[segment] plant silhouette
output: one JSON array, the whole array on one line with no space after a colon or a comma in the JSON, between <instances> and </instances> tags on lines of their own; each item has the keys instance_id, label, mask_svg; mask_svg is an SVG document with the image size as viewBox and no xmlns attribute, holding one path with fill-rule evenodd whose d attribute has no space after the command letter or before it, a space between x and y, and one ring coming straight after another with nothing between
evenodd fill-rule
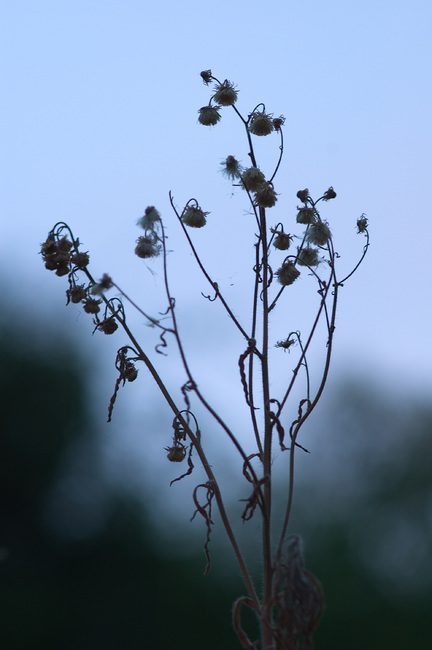
<instances>
[{"instance_id":1,"label":"plant silhouette","mask_svg":"<svg viewBox=\"0 0 432 650\"><path fill-rule=\"evenodd\" d=\"M251 217L243 237L253 252L254 265L244 273L244 294L249 297L248 317L239 314L239 305L231 304L227 294L206 269L196 236L213 216L194 196L178 207L173 194L169 193L170 206L204 281L211 287L211 294L203 296L229 317L237 352L235 359L250 431L249 442L243 444L224 413L218 412L204 393L188 359L170 281L165 220L154 205L149 205L137 223L143 233L136 240L135 254L144 261L161 259L165 311L155 315L139 305L106 272L97 283L89 269L90 257L64 221L55 224L41 248L45 268L68 279L67 301L79 305L93 317L94 330L112 336L120 327L129 340L118 349L116 360L117 378L107 412L110 421L120 387L137 379L139 363L147 368L173 415L173 436L165 448L169 462L184 463L186 467L172 483L191 475L198 461L207 477L193 489L194 516L202 516L206 529L206 575L211 567L210 543L216 509L236 557L247 594L238 598L233 605L233 623L241 645L250 650L291 650L312 648L312 636L325 607L320 583L304 566L300 537L289 531L294 491L294 469L296 454L307 452L300 435L303 426L313 413L322 396L328 378L333 348L337 308L340 292L361 263L369 247L368 221L364 214L356 220L357 232L367 239L359 260L348 273L339 271L339 260L329 222L320 214L337 195L331 186L316 199L307 188L297 191L298 205L289 219L278 214L278 176L284 153L284 116L275 117L261 101L245 115L236 107L239 93L233 82L217 80L209 69L200 73L205 86L212 86L210 101L198 111L198 123L211 128L220 123L223 110L233 110L245 135L247 164L243 166L232 152L226 156L221 170L237 192L242 193ZM258 587L247 565L226 502L226 492L208 455L209 426L202 432L195 409L204 409L211 421L210 429L218 429L241 460L244 495L243 523L259 517L262 533L261 556L263 581ZM273 455L276 447L289 457L284 515L278 531L273 527ZM157 366L157 354L167 354L172 344L177 348L185 381L174 391L169 388ZM146 350L127 322L126 307L129 303L160 335L154 350ZM277 137L277 160L271 169L261 168L256 152L256 142ZM291 370L283 385L273 386L273 352L290 352L284 363ZM289 322L273 342L271 335L273 320L281 309L289 310ZM305 303L314 303L315 314L304 332L296 325ZM260 627L258 637L249 634L242 621L245 609L253 611ZM313 342L320 341L324 359L321 368L311 368L308 360ZM297 413L291 423L285 421L291 411ZM227 224L220 236L226 238ZM116 297L106 297L115 289Z\"/></svg>"}]
</instances>

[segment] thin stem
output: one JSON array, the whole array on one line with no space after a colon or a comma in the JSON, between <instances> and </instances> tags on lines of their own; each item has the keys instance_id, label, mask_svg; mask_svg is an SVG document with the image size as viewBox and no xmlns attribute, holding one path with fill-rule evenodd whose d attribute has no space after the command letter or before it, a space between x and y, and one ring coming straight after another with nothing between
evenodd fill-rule
<instances>
[{"instance_id":1,"label":"thin stem","mask_svg":"<svg viewBox=\"0 0 432 650\"><path fill-rule=\"evenodd\" d=\"M125 318L121 316L103 293L101 297L106 306L121 325L138 354L138 359L142 361L148 369L169 406L182 425L189 438L194 445L207 476L215 488L215 496L222 521L236 557L244 580L250 596L257 610L259 609L259 599L235 536L228 516L225 507L216 478L204 452L199 439L191 429L188 423L183 417L182 412L176 405L159 374L127 325ZM62 222L54 227L53 231L59 224L61 229L65 228L69 231L75 252L79 252L79 243L74 237L68 225ZM92 285L97 285L96 281L86 267L82 270ZM165 238L163 236L165 273L166 275L166 259ZM172 307L172 302L167 288L169 301ZM177 328L174 333L178 340ZM252 467L250 474L254 474Z\"/></svg>"},{"instance_id":2,"label":"thin stem","mask_svg":"<svg viewBox=\"0 0 432 650\"><path fill-rule=\"evenodd\" d=\"M282 286L270 306L268 312L272 311L276 305L277 302L285 288L285 286Z\"/></svg>"},{"instance_id":3,"label":"thin stem","mask_svg":"<svg viewBox=\"0 0 432 650\"><path fill-rule=\"evenodd\" d=\"M238 110L235 105L232 105L232 107L243 123L245 127L249 146L249 154L252 164L252 166L257 167L257 165L253 147L251 136L248 127L248 120L245 120Z\"/></svg>"},{"instance_id":4,"label":"thin stem","mask_svg":"<svg viewBox=\"0 0 432 650\"><path fill-rule=\"evenodd\" d=\"M326 300L334 275L333 267L331 273L328 283L327 283L323 292L321 302L315 319L308 338L296 367L293 372L293 376L289 385L281 402L277 414L278 418L286 402L294 384L298 373L300 369L312 339L321 316L321 314L325 307Z\"/></svg>"},{"instance_id":5,"label":"thin stem","mask_svg":"<svg viewBox=\"0 0 432 650\"><path fill-rule=\"evenodd\" d=\"M267 231L265 209L260 207L260 233L262 252L262 279L263 283L262 300L263 331L262 336L262 355L261 359L264 415L264 451L263 474L265 479L264 486L263 536L264 583L263 588L263 607L267 607L272 595L272 571L270 525L271 519L271 458L272 436L272 423L270 415L270 387L268 361L268 327L269 323L268 308L268 285L269 273L267 247ZM266 625L262 625L262 634L266 628Z\"/></svg>"},{"instance_id":6,"label":"thin stem","mask_svg":"<svg viewBox=\"0 0 432 650\"><path fill-rule=\"evenodd\" d=\"M254 364L254 356L252 353L249 358L249 385L248 387L250 399L250 411L255 437L260 455L261 461L264 462L264 453L259 433L255 410L253 392ZM251 338L255 339L256 335L256 331L258 311L258 297L260 266L259 256L260 250L259 240L255 245L256 256L255 265L255 275L253 299L252 317Z\"/></svg>"},{"instance_id":7,"label":"thin stem","mask_svg":"<svg viewBox=\"0 0 432 650\"><path fill-rule=\"evenodd\" d=\"M331 358L336 316L339 284L335 283L334 287L332 311L330 322L326 358L323 374L319 387L314 399L309 405L304 415L300 417L296 424L291 436L290 458L289 465L289 478L288 499L284 522L282 527L278 549L276 557L280 559L282 552L282 548L286 535L292 507L294 487L294 457L297 437L300 429L317 405L322 395L328 376Z\"/></svg>"},{"instance_id":8,"label":"thin stem","mask_svg":"<svg viewBox=\"0 0 432 650\"><path fill-rule=\"evenodd\" d=\"M271 177L269 182L272 182L276 175L282 161L283 155L283 135L282 128L279 129L280 134L281 142L279 149L280 149L280 153L279 157L278 162L272 176Z\"/></svg>"},{"instance_id":9,"label":"thin stem","mask_svg":"<svg viewBox=\"0 0 432 650\"><path fill-rule=\"evenodd\" d=\"M216 292L216 296L219 298L231 319L246 340L250 340L246 332L237 320L228 304L223 297L218 286L210 277L202 263L184 224L177 210L174 205L172 193L170 191L169 196L171 205L175 213L178 218L191 249L194 256L203 274Z\"/></svg>"},{"instance_id":10,"label":"thin stem","mask_svg":"<svg viewBox=\"0 0 432 650\"><path fill-rule=\"evenodd\" d=\"M268 311L272 311L276 305L285 288L285 286L282 286L278 293L271 304ZM296 258L294 261L295 265L297 263L297 259L299 254L304 246L306 239L306 235L309 225L306 229L306 230L301 243L297 250L297 254L298 255L292 256ZM314 273L313 269L309 269L313 271Z\"/></svg>"},{"instance_id":11,"label":"thin stem","mask_svg":"<svg viewBox=\"0 0 432 650\"><path fill-rule=\"evenodd\" d=\"M211 466L208 461L199 439L193 432L172 398L163 381L158 373L127 325L125 321L112 306L102 293L102 298L107 306L119 322L138 353L140 359L147 367L170 408L181 423L188 436L195 447L205 472L209 480L215 487L215 495L222 522L232 546L244 580L250 596L257 608L259 607L259 599L232 528L217 481ZM87 269L83 269L86 275L92 284L96 284L93 277Z\"/></svg>"},{"instance_id":12,"label":"thin stem","mask_svg":"<svg viewBox=\"0 0 432 650\"><path fill-rule=\"evenodd\" d=\"M361 264L364 258L367 253L370 243L368 230L366 228L365 232L367 240L366 244L364 246L363 253L359 261L351 272L342 280L338 283L341 285L349 278L353 275Z\"/></svg>"},{"instance_id":13,"label":"thin stem","mask_svg":"<svg viewBox=\"0 0 432 650\"><path fill-rule=\"evenodd\" d=\"M247 467L253 478L255 487L259 485L258 479L254 469L247 455L237 439L230 429L222 419L204 398L195 381L188 364L179 332L173 299L170 292L168 280L166 247L164 229L161 221L163 253L164 277L164 281L167 298L170 306L171 317L173 326L173 333L176 340L180 356L188 379L195 393L202 404L226 433L244 461L245 467Z\"/></svg>"},{"instance_id":14,"label":"thin stem","mask_svg":"<svg viewBox=\"0 0 432 650\"><path fill-rule=\"evenodd\" d=\"M173 330L164 326L160 324L159 320L150 316L143 311L117 284L113 281L113 287L115 287L122 296L141 314L154 326L161 329L165 332L169 333L173 333Z\"/></svg>"},{"instance_id":15,"label":"thin stem","mask_svg":"<svg viewBox=\"0 0 432 650\"><path fill-rule=\"evenodd\" d=\"M295 336L300 347L302 355L303 360L302 364L305 368L306 380L306 398L310 403L310 378L309 369L306 356L301 339L300 332L298 331L294 331L289 333L287 339L290 339L291 336Z\"/></svg>"}]
</instances>

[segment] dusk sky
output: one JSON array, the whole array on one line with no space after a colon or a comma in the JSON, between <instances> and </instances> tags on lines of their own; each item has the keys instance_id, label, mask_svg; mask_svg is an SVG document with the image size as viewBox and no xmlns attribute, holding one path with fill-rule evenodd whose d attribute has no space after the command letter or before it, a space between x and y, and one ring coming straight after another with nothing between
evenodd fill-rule
<instances>
[{"instance_id":1,"label":"dusk sky","mask_svg":"<svg viewBox=\"0 0 432 650\"><path fill-rule=\"evenodd\" d=\"M112 354L116 344L101 335L90 340L91 325L76 306L64 308L66 281L45 270L37 250L55 222L66 220L91 256L91 271L98 278L107 271L144 309L154 292L160 268L157 261L147 264L132 254L139 231L135 223L149 204L158 207L168 228L174 291L187 333L205 349L192 356L199 376L213 388L229 380L218 375L219 350L213 347L212 315L198 316L209 287L196 269L169 204L169 189L180 209L193 196L210 212L207 229L192 234L215 279L235 295L236 307L247 314L250 304L241 305L240 276L251 269L243 240L254 242L246 197L218 172L222 160L231 154L246 163L247 145L242 125L231 109L223 109L221 122L211 129L197 124L198 109L208 103L212 91L201 83L200 71L211 68L216 77L233 81L240 91L237 106L244 116L262 101L269 112L286 117L284 159L274 185L280 197L271 218L284 223L286 232L296 231L296 192L307 187L315 198L332 185L339 196L323 206L322 217L329 221L340 258L341 274L356 264L366 239L356 233L356 220L365 212L370 222L371 248L362 266L341 291L332 377L356 374L391 391L430 396L432 377L430 248L432 229L428 194L431 186L432 44L432 5L429 0L353 0L287 0L270 3L220 0L216 3L130 0L18 1L2 2L0 35L2 92L1 113L1 272L3 285L19 304L55 315L71 332L79 328L99 354ZM271 169L277 159L279 142L275 134L256 144L263 170ZM299 304L290 310L289 330L297 329L296 310L309 300L305 280L298 290ZM102 386L107 399L115 379ZM147 327L141 327L144 338L152 334ZM286 333L274 330L275 341ZM144 380L145 390L150 395L150 381Z\"/></svg>"}]
</instances>

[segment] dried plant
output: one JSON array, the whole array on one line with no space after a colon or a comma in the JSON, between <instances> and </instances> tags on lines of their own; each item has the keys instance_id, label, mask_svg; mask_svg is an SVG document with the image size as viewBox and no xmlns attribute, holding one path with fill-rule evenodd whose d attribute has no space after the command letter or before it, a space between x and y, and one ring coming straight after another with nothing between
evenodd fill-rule
<instances>
[{"instance_id":1,"label":"dried plant","mask_svg":"<svg viewBox=\"0 0 432 650\"><path fill-rule=\"evenodd\" d=\"M92 315L95 329L111 336L120 326L129 339L128 344L119 348L115 362L118 374L108 413L110 421L119 386L137 379L137 364L144 363L173 413L173 438L165 449L169 462L186 463L187 469L174 482L192 474L194 467L193 456L197 456L207 476L207 481L196 486L193 492L194 511L204 519L207 531L205 546L207 574L210 567L209 543L212 526L212 508L217 508L241 570L247 594L236 601L233 608L233 623L241 646L248 649L287 650L312 648L312 634L321 616L324 606L322 590L317 579L304 569L299 537L288 534L294 488L294 462L298 451L308 451L299 443L300 431L320 400L328 377L334 337L336 312L340 289L361 263L369 246L367 219L363 214L357 221L357 232L367 237L360 260L346 277L340 280L337 267L338 258L329 224L322 218L318 208L337 197L332 186L314 201L308 189L298 191L297 215L288 221L289 233L273 218L269 226L269 210L277 211L275 181L284 153L283 133L284 117L273 117L261 102L245 118L237 108L238 90L230 81L219 82L209 70L200 73L204 83L214 85L209 103L198 111L200 124L213 127L220 121L222 107L231 107L244 127L248 147L249 165L244 168L233 155L228 155L222 166L223 173L244 196L250 212L250 244L254 249L255 264L245 276L252 295L251 317L247 324L235 315L234 309L204 266L190 230L205 227L209 213L193 198L179 211L170 192L170 204L199 268L215 293L204 297L220 306L229 317L238 340L238 370L244 399L250 418L250 435L246 447L204 396L190 368L178 325L175 299L170 290L164 222L155 206L148 206L138 223L143 233L136 241L135 254L144 259L161 258L167 307L163 319L151 316L128 297L109 275L104 274L98 283L89 271L89 257L66 223L56 223L40 250L46 267L68 280L67 303L81 304L85 312ZM253 581L228 513L223 489L207 456L205 441L192 410L193 402L201 404L240 456L247 493L242 518L244 522L259 516L262 530L262 584L257 588ZM132 305L161 334L155 352L166 353L170 339L175 341L185 373L185 383L178 389L185 408L178 406L159 373L127 324L124 303ZM290 333L282 332L281 340L271 343L268 330L272 317L289 296L290 288L303 274L308 279L303 290L318 296L316 314L305 334L292 325ZM276 535L272 523L272 456L275 445L288 455L287 496L283 521ZM254 139L272 135L279 139L278 161L271 173L260 170L255 154ZM270 346L291 352L292 372L286 386L275 385L269 360ZM316 337L319 323L323 323L325 334L321 342L324 353L324 362L313 383L308 360L312 340ZM251 639L242 626L241 613L244 606L254 611L259 624L260 639ZM295 398L296 420L286 426L287 403ZM307 301L305 296L290 314L293 319ZM303 387L300 401L294 394L293 387L301 382ZM115 289L117 297L107 298L108 291Z\"/></svg>"}]
</instances>

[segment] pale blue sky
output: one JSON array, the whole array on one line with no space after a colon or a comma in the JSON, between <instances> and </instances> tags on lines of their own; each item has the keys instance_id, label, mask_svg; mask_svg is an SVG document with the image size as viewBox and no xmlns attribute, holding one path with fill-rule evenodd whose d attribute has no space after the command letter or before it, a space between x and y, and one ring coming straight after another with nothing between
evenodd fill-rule
<instances>
[{"instance_id":1,"label":"pale blue sky","mask_svg":"<svg viewBox=\"0 0 432 650\"><path fill-rule=\"evenodd\" d=\"M361 252L364 240L356 235L355 220L365 211L370 221L372 245L363 267L341 292L330 393L346 375L359 376L399 397L417 392L430 399L432 385L431 304L431 208L427 199L431 185L431 123L432 3L428 0L295 0L218 2L118 0L2 0L0 28L1 70L1 170L0 265L3 293L13 293L16 301L55 321L84 344L89 363L101 368L94 380L95 417L103 428L105 460L121 481L156 482L158 489L146 493L146 502L160 499L183 519L191 516L190 482L183 482L170 491L165 471L171 480L179 471L165 460L163 447L171 443L171 417L144 370L138 381L120 393L112 425L102 426L115 379L114 356L124 337L89 336L93 326L77 306L65 307L65 281L44 270L37 247L57 220L66 220L91 254L91 269L96 278L106 271L142 305L154 314L160 306L160 266L154 262L155 277L133 253L138 230L135 223L149 203L159 207L168 230L173 287L193 368L203 391L243 437L243 415L227 406L229 397L242 399L237 363L244 342L229 343L229 321L200 296L209 290L191 261L167 198L171 189L180 207L193 195L211 212L206 229L192 234L211 272L241 314L249 314L250 303L241 299L240 279L250 270L249 241L253 241L246 201L218 172L220 161L230 154L246 161L245 134L232 111L224 110L221 123L211 130L197 124L197 110L209 100L209 90L202 83L198 72L209 67L217 77L234 81L240 90L238 108L245 115L262 100L270 112L285 115L285 158L275 183L279 198L273 222L283 221L286 231L295 230L296 191L308 187L315 197L333 184L339 198L327 204L322 214L330 222L342 269L349 269ZM315 294L305 279L292 288L295 299L282 310L271 331L275 341L301 326L301 312L313 309ZM172 356L158 360L163 376L177 391L185 378ZM270 136L256 146L264 171L276 160L278 141ZM135 318L136 333L150 354L155 343L152 331ZM226 448L216 438L211 461L227 466ZM304 444L315 451L327 443L319 434ZM290 373L290 356L278 351L288 367L274 382ZM81 477L78 494L95 489ZM319 414L311 425L314 432L321 434ZM227 352L231 367L222 365L223 352Z\"/></svg>"},{"instance_id":2,"label":"pale blue sky","mask_svg":"<svg viewBox=\"0 0 432 650\"><path fill-rule=\"evenodd\" d=\"M185 249L168 204L168 190L172 190L179 205L194 195L210 213L208 234L195 233L218 281L237 284L243 261L234 241L248 226L244 197L231 197L231 186L217 171L221 160L229 154L247 158L243 132L233 113L225 110L221 124L211 130L197 124L197 110L208 101L209 91L201 82L198 72L209 67L217 77L234 81L240 90L238 108L245 114L262 100L270 112L285 114L285 157L275 188L281 195L273 216L289 230L294 221L297 190L307 186L315 197L332 184L339 197L327 205L323 214L333 229L343 269L358 259L364 240L356 235L355 220L365 211L370 221L372 247L362 268L342 292L337 329L334 372L358 370L384 383L430 393L432 377L430 235L431 135L432 4L427 0L300 1L204 3L193 1L19 1L1 3L2 126L1 269L19 299L42 309L41 295L45 295L54 312L63 309L64 282L45 271L36 250L55 221L66 220L91 253L94 276L108 272L144 305L142 286L153 282L132 252L138 232L135 223L147 205L155 204L167 221L173 250ZM196 314L200 291L208 289L195 271L192 285L186 278L187 263L176 293L179 300L184 286L185 315ZM259 144L265 165L277 156L277 140ZM71 330L84 318L70 317ZM198 297L196 304L191 292L194 282Z\"/></svg>"}]
</instances>

